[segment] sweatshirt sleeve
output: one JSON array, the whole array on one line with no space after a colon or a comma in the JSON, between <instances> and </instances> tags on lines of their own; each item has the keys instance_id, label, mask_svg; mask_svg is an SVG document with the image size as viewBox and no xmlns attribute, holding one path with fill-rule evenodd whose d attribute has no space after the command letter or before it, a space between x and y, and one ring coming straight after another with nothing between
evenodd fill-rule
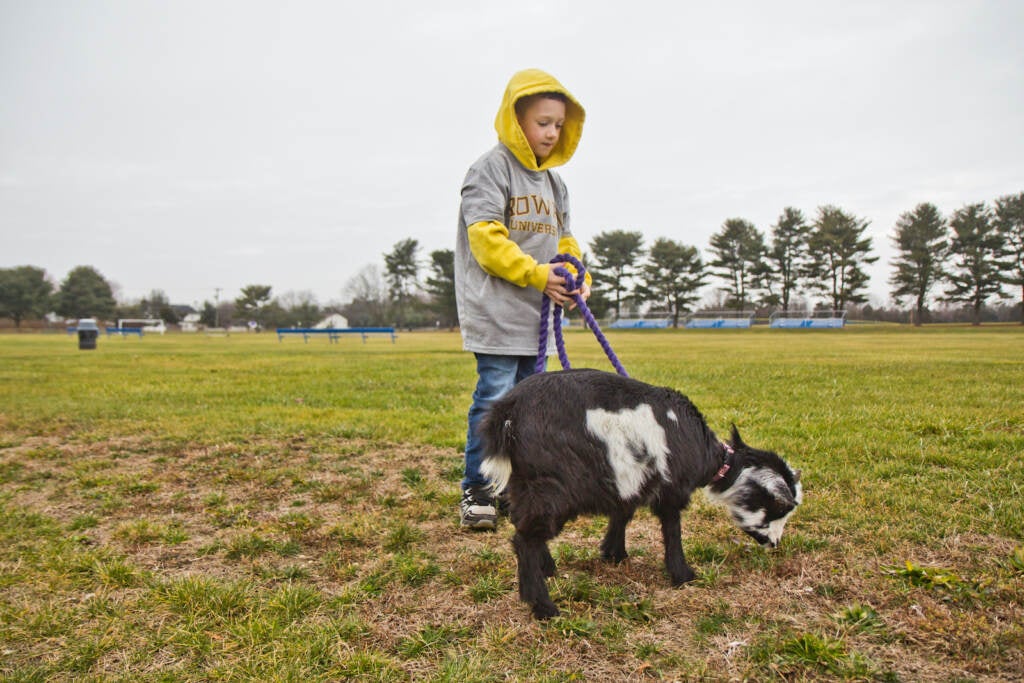
<instances>
[{"instance_id":1,"label":"sweatshirt sleeve","mask_svg":"<svg viewBox=\"0 0 1024 683\"><path fill-rule=\"evenodd\" d=\"M498 277L521 287L531 286L542 292L546 285L550 266L546 264L539 264L534 258L522 251L516 243L509 239L509 232L506 226L497 221L481 221L468 226L468 240L471 253L484 271L493 277ZM566 239L576 242L570 236L560 241L559 248Z\"/></svg>"},{"instance_id":2,"label":"sweatshirt sleeve","mask_svg":"<svg viewBox=\"0 0 1024 683\"><path fill-rule=\"evenodd\" d=\"M558 241L558 254L569 254L582 262L582 252L575 238L571 234L566 234ZM592 279L589 270L585 274L584 279L588 286L592 284ZM565 265L575 273L575 269L570 263Z\"/></svg>"}]
</instances>

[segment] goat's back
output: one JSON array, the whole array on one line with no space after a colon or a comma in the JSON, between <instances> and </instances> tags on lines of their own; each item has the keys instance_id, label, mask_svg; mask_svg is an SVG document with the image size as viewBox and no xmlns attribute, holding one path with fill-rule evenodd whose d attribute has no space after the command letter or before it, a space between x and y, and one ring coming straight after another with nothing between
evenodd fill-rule
<instances>
[{"instance_id":1,"label":"goat's back","mask_svg":"<svg viewBox=\"0 0 1024 683\"><path fill-rule=\"evenodd\" d=\"M485 449L484 468L499 488L503 488L514 471L520 480L567 488L566 495L610 499L623 470L613 465L608 437L592 429L595 415L619 416L643 410L650 427L629 436L642 440L654 434L665 443L652 449L642 442L633 450L637 459L654 456L649 450L663 450L666 458L664 477L692 490L692 480L703 475L706 450L717 441L696 407L679 392L601 371L582 369L536 374L523 381L491 406L480 428ZM617 491L620 495L625 489L620 485Z\"/></svg>"}]
</instances>

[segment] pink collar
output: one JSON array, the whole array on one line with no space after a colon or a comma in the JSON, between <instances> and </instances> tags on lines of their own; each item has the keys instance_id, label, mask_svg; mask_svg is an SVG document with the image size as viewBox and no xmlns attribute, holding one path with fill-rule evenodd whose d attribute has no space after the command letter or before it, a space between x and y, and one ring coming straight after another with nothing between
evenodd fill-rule
<instances>
[{"instance_id":1,"label":"pink collar","mask_svg":"<svg viewBox=\"0 0 1024 683\"><path fill-rule=\"evenodd\" d=\"M734 455L734 449L729 445L723 442L721 444L725 451L725 460L711 481L712 484L724 478L731 468L731 466L728 461L729 456Z\"/></svg>"}]
</instances>

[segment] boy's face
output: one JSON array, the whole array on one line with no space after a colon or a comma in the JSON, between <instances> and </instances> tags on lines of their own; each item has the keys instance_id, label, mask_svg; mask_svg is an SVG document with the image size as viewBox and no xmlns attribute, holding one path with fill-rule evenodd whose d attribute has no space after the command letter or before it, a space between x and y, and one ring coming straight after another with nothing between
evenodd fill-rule
<instances>
[{"instance_id":1,"label":"boy's face","mask_svg":"<svg viewBox=\"0 0 1024 683\"><path fill-rule=\"evenodd\" d=\"M557 99L544 97L538 97L529 103L518 118L519 124L538 162L542 162L550 155L558 141L565 121L565 103Z\"/></svg>"}]
</instances>

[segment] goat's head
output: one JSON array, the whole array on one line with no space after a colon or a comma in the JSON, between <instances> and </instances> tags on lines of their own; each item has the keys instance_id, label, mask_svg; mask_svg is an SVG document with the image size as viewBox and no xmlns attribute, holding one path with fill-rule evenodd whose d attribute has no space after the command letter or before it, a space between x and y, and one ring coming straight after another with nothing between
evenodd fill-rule
<instances>
[{"instance_id":1,"label":"goat's head","mask_svg":"<svg viewBox=\"0 0 1024 683\"><path fill-rule=\"evenodd\" d=\"M735 466L739 468L736 476L723 483L724 489L712 485L707 490L710 499L725 506L737 526L764 547L773 548L777 546L782 536L785 525L792 513L802 501L802 489L799 470L794 471L774 452L755 449L744 444L737 430L733 425L731 444Z\"/></svg>"}]
</instances>

